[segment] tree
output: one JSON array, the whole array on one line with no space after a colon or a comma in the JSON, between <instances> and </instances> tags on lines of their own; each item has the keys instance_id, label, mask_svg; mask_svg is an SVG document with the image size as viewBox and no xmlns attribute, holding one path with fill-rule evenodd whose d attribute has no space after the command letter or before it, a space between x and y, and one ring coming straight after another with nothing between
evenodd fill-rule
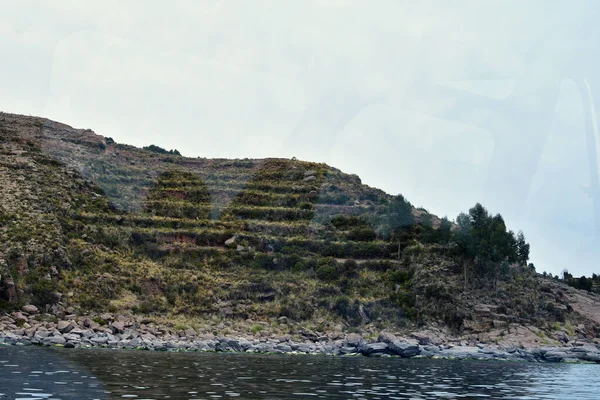
<instances>
[{"instance_id":1,"label":"tree","mask_svg":"<svg viewBox=\"0 0 600 400\"><path fill-rule=\"evenodd\" d=\"M529 259L530 246L525 240L524 234L520 230L517 236L517 261L522 264L526 264Z\"/></svg>"},{"instance_id":2,"label":"tree","mask_svg":"<svg viewBox=\"0 0 600 400\"><path fill-rule=\"evenodd\" d=\"M465 288L467 281L467 271L469 263L473 266L480 276L485 276L492 280L495 286L497 279L502 275L508 272L509 265L516 262L526 264L529 257L529 245L526 241L522 232L516 237L514 232L507 229L504 219L499 213L493 216L478 202L474 207L469 210L468 214L462 213L458 215L457 220L458 229L454 232L454 238L465 259Z\"/></svg>"},{"instance_id":3,"label":"tree","mask_svg":"<svg viewBox=\"0 0 600 400\"><path fill-rule=\"evenodd\" d=\"M452 234L451 227L452 229L452 224L448 219L446 216L441 219L439 229L439 239L441 243L446 244L449 242Z\"/></svg>"},{"instance_id":4,"label":"tree","mask_svg":"<svg viewBox=\"0 0 600 400\"><path fill-rule=\"evenodd\" d=\"M398 229L414 225L414 218L412 212L412 205L400 194L393 197L384 211L384 214L382 215L379 228L384 236L389 236L390 234Z\"/></svg>"}]
</instances>

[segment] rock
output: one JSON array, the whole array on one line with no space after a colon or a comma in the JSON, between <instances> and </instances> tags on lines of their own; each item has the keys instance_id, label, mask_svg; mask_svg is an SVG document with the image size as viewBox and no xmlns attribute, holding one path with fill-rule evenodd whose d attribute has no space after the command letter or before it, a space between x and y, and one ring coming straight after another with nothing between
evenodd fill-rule
<instances>
[{"instance_id":1,"label":"rock","mask_svg":"<svg viewBox=\"0 0 600 400\"><path fill-rule=\"evenodd\" d=\"M252 345L252 341L251 343L249 340L242 338L238 340L238 343L242 349L244 351L248 350Z\"/></svg>"},{"instance_id":2,"label":"rock","mask_svg":"<svg viewBox=\"0 0 600 400\"><path fill-rule=\"evenodd\" d=\"M307 177L316 175L317 171L315 170L309 170L304 173L304 177Z\"/></svg>"},{"instance_id":3,"label":"rock","mask_svg":"<svg viewBox=\"0 0 600 400\"><path fill-rule=\"evenodd\" d=\"M233 339L223 338L221 339L220 339L215 348L216 351L227 352L241 352L242 348L237 340Z\"/></svg>"},{"instance_id":4,"label":"rock","mask_svg":"<svg viewBox=\"0 0 600 400\"><path fill-rule=\"evenodd\" d=\"M191 328L187 328L189 329L185 329L184 333L187 338L194 338L198 336L197 332L193 329Z\"/></svg>"},{"instance_id":5,"label":"rock","mask_svg":"<svg viewBox=\"0 0 600 400\"><path fill-rule=\"evenodd\" d=\"M411 337L417 340L420 345L427 345L431 343L430 337L425 334L417 332L413 332L415 333L411 333Z\"/></svg>"},{"instance_id":6,"label":"rock","mask_svg":"<svg viewBox=\"0 0 600 400\"><path fill-rule=\"evenodd\" d=\"M64 344L64 348L75 348L75 344L71 342L68 342Z\"/></svg>"},{"instance_id":7,"label":"rock","mask_svg":"<svg viewBox=\"0 0 600 400\"><path fill-rule=\"evenodd\" d=\"M388 344L389 349L392 354L398 355L404 358L408 358L413 357L420 354L420 349L418 345L400 341L396 340Z\"/></svg>"},{"instance_id":8,"label":"rock","mask_svg":"<svg viewBox=\"0 0 600 400\"><path fill-rule=\"evenodd\" d=\"M285 353L288 353L293 351L291 347L292 346L290 346L286 344L281 343L277 345L276 348L277 349Z\"/></svg>"},{"instance_id":9,"label":"rock","mask_svg":"<svg viewBox=\"0 0 600 400\"><path fill-rule=\"evenodd\" d=\"M236 248L237 251L240 252L245 250L245 247L241 245L238 244Z\"/></svg>"},{"instance_id":10,"label":"rock","mask_svg":"<svg viewBox=\"0 0 600 400\"><path fill-rule=\"evenodd\" d=\"M343 354L353 354L358 353L358 349L356 347L350 346L343 346L339 348L340 353Z\"/></svg>"},{"instance_id":11,"label":"rock","mask_svg":"<svg viewBox=\"0 0 600 400\"><path fill-rule=\"evenodd\" d=\"M278 322L281 324L287 324L288 322L288 318L286 316L282 316L278 318Z\"/></svg>"},{"instance_id":12,"label":"rock","mask_svg":"<svg viewBox=\"0 0 600 400\"><path fill-rule=\"evenodd\" d=\"M113 320L113 315L108 313L104 313L100 315L100 319L102 319L104 321L109 322Z\"/></svg>"},{"instance_id":13,"label":"rock","mask_svg":"<svg viewBox=\"0 0 600 400\"><path fill-rule=\"evenodd\" d=\"M364 343L364 339L359 335L355 333L350 333L346 338L346 344L349 346L353 347L357 347L363 343Z\"/></svg>"},{"instance_id":14,"label":"rock","mask_svg":"<svg viewBox=\"0 0 600 400\"><path fill-rule=\"evenodd\" d=\"M492 326L497 329L500 328L505 327L508 325L506 321L498 320L493 320L492 322Z\"/></svg>"},{"instance_id":15,"label":"rock","mask_svg":"<svg viewBox=\"0 0 600 400\"><path fill-rule=\"evenodd\" d=\"M17 322L21 321L23 322L27 321L27 317L26 317L20 312L15 312L13 315L13 317L16 323Z\"/></svg>"},{"instance_id":16,"label":"rock","mask_svg":"<svg viewBox=\"0 0 600 400\"><path fill-rule=\"evenodd\" d=\"M558 332L557 332L555 336L557 339L559 341L566 344L566 342L567 344L570 340L568 336L565 332L560 331Z\"/></svg>"},{"instance_id":17,"label":"rock","mask_svg":"<svg viewBox=\"0 0 600 400\"><path fill-rule=\"evenodd\" d=\"M29 304L22 307L22 311L27 313L30 314L35 314L39 312L38 308L34 305Z\"/></svg>"},{"instance_id":18,"label":"rock","mask_svg":"<svg viewBox=\"0 0 600 400\"><path fill-rule=\"evenodd\" d=\"M308 176L303 179L304 182L308 182L315 181L317 178L314 176Z\"/></svg>"},{"instance_id":19,"label":"rock","mask_svg":"<svg viewBox=\"0 0 600 400\"><path fill-rule=\"evenodd\" d=\"M309 330L302 330L301 333L304 337L314 342L318 340L319 336L313 332Z\"/></svg>"},{"instance_id":20,"label":"rock","mask_svg":"<svg viewBox=\"0 0 600 400\"><path fill-rule=\"evenodd\" d=\"M110 327L112 331L114 334L119 333L123 333L125 328L125 323L122 321L116 321L112 323Z\"/></svg>"},{"instance_id":21,"label":"rock","mask_svg":"<svg viewBox=\"0 0 600 400\"><path fill-rule=\"evenodd\" d=\"M363 344L358 347L358 351L362 354L365 355L370 356L375 353L384 353L386 352L388 348L388 344L386 343L381 342L377 342L375 343Z\"/></svg>"},{"instance_id":22,"label":"rock","mask_svg":"<svg viewBox=\"0 0 600 400\"><path fill-rule=\"evenodd\" d=\"M103 337L95 336L90 339L91 342L97 345L103 345L107 343L108 342L108 338L107 337Z\"/></svg>"},{"instance_id":23,"label":"rock","mask_svg":"<svg viewBox=\"0 0 600 400\"><path fill-rule=\"evenodd\" d=\"M51 337L47 337L43 339L43 343L46 344L54 345L57 344L61 344L61 345L66 343L66 339L64 337L60 336L53 336Z\"/></svg>"},{"instance_id":24,"label":"rock","mask_svg":"<svg viewBox=\"0 0 600 400\"><path fill-rule=\"evenodd\" d=\"M546 361L551 362L560 362L564 360L562 359L572 358L565 352L551 350L553 351L547 351L543 356Z\"/></svg>"},{"instance_id":25,"label":"rock","mask_svg":"<svg viewBox=\"0 0 600 400\"><path fill-rule=\"evenodd\" d=\"M237 240L238 236L236 235L234 235L234 236L226 240L224 244L226 245L224 246L231 246L235 244Z\"/></svg>"},{"instance_id":26,"label":"rock","mask_svg":"<svg viewBox=\"0 0 600 400\"><path fill-rule=\"evenodd\" d=\"M75 334L69 333L65 334L63 336L67 341L80 342L81 340L80 336Z\"/></svg>"},{"instance_id":27,"label":"rock","mask_svg":"<svg viewBox=\"0 0 600 400\"><path fill-rule=\"evenodd\" d=\"M378 342L391 343L394 341L398 340L396 336L388 332L384 332L386 331L380 333L377 340Z\"/></svg>"},{"instance_id":28,"label":"rock","mask_svg":"<svg viewBox=\"0 0 600 400\"><path fill-rule=\"evenodd\" d=\"M74 329L75 327L73 323L66 321L62 321L62 320L57 323L57 329L62 333L67 333Z\"/></svg>"},{"instance_id":29,"label":"rock","mask_svg":"<svg viewBox=\"0 0 600 400\"><path fill-rule=\"evenodd\" d=\"M580 358L586 361L597 362L595 363L600 363L600 353L592 352L590 352L586 353Z\"/></svg>"}]
</instances>

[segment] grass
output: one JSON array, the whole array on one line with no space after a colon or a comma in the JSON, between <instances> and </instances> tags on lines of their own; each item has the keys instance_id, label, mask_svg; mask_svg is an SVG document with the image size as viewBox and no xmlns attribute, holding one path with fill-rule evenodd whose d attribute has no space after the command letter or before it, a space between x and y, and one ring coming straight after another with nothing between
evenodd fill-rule
<instances>
[{"instance_id":1,"label":"grass","mask_svg":"<svg viewBox=\"0 0 600 400\"><path fill-rule=\"evenodd\" d=\"M250 332L255 335L260 332L264 330L265 329L263 325L257 324L253 324L250 328Z\"/></svg>"},{"instance_id":2,"label":"grass","mask_svg":"<svg viewBox=\"0 0 600 400\"><path fill-rule=\"evenodd\" d=\"M53 266L59 269L50 279L63 294L63 302L81 310L105 310L144 313L155 319L208 332L224 322L232 322L231 330L258 332L266 326L249 321L268 321L269 331L284 332L303 326L319 330L333 329L322 320L343 324L345 329L362 329L359 306L381 325L410 325L418 314L433 319L453 314L462 303L461 268L451 267L461 261L446 255L448 247L431 245L413 238L404 242L402 258L397 260L398 243L381 235L378 224L392 196L361 184L359 178L319 163L279 159L257 160L194 159L153 154L130 146L110 143L102 150L97 138L76 131L47 129L43 136L28 133L32 122L26 118L10 117L11 127L0 126L10 134L1 134L2 141L23 150L26 164L7 152L0 157L0 184L3 188L0 217L0 259L12 252L23 257L38 282ZM511 278L510 298L505 301L507 310L526 313L528 305L546 300L541 293L530 299L532 283L517 276ZM15 260L0 269L0 275L12 274L24 294L23 302L34 298ZM224 242L235 234L239 238L232 248L224 248ZM280 316L287 316L290 324L278 326L274 323ZM304 174L313 169L316 180L304 182ZM490 291L475 292L472 296L487 300ZM345 265L344 259L354 259L358 263Z\"/></svg>"}]
</instances>

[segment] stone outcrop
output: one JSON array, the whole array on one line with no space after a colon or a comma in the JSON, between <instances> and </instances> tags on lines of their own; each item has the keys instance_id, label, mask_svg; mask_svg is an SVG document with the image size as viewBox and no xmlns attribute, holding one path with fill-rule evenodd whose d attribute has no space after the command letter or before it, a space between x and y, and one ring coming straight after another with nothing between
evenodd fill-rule
<instances>
[{"instance_id":1,"label":"stone outcrop","mask_svg":"<svg viewBox=\"0 0 600 400\"><path fill-rule=\"evenodd\" d=\"M412 358L416 357L458 359L527 361L536 362L581 362L600 363L600 344L593 342L571 341L561 346L524 348L515 346L480 343L453 342L449 337L443 338L433 332L414 332L407 338L385 331L380 333L375 341L370 341L358 333L319 335L310 331L303 331L301 341L295 340L288 335L258 335L253 337L233 336L215 336L210 333L201 333L191 328L180 330L167 327L156 326L144 319L128 316L102 314L103 326L91 318L72 316L67 320L52 321L51 315L16 312L9 316L0 317L0 345L16 345L61 346L66 348L87 347L99 347L164 351L203 351L228 352L307 354L320 354L342 356L393 357Z\"/></svg>"}]
</instances>

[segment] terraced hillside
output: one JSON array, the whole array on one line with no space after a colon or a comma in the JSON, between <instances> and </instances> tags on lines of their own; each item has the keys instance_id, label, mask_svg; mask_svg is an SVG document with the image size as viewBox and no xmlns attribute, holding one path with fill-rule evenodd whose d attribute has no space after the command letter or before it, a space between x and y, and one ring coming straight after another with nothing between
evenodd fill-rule
<instances>
[{"instance_id":1,"label":"terraced hillside","mask_svg":"<svg viewBox=\"0 0 600 400\"><path fill-rule=\"evenodd\" d=\"M494 278L492 293L486 277L477 275L475 266L456 248L452 224L411 205L401 196L393 196L362 184L359 178L323 164L288 159L242 160L190 158L132 147L99 135L45 119L1 113L0 122L0 308L11 309L29 302L45 308L60 304L83 314L91 310L143 314L177 321L180 316L218 323L232 323L256 327L256 322L327 329L349 329L367 325L398 329L429 321L440 322L455 329L479 331L510 323L541 325L554 322L565 323L565 308L554 289L523 264L514 263L500 279ZM600 331L600 322L582 313L570 313L571 322L585 324L591 332ZM491 313L476 312L478 303L495 304Z\"/></svg>"}]
</instances>

